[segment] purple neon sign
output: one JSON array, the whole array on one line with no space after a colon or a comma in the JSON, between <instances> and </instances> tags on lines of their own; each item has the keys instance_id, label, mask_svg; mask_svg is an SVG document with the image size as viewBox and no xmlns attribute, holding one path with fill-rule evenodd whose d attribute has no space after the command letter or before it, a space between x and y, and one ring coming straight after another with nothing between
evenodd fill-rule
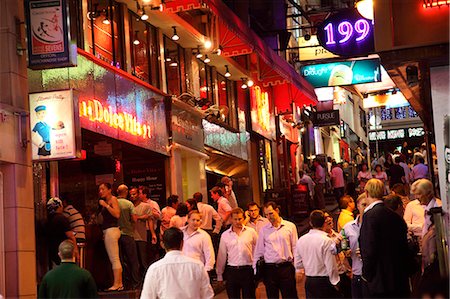
<instances>
[{"instance_id":1,"label":"purple neon sign","mask_svg":"<svg viewBox=\"0 0 450 299\"><path fill-rule=\"evenodd\" d=\"M358 13L356 9L350 9L338 13L328 18L319 26L317 35L320 43L327 50L335 54L343 56L353 56L366 55L374 51L373 25L371 20L365 19Z\"/></svg>"}]
</instances>

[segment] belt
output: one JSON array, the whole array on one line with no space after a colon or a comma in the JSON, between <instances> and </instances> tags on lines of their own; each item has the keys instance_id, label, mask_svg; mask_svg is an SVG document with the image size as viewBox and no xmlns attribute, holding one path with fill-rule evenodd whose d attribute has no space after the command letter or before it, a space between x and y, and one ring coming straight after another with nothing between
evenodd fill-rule
<instances>
[{"instance_id":1,"label":"belt","mask_svg":"<svg viewBox=\"0 0 450 299\"><path fill-rule=\"evenodd\" d=\"M327 276L308 276L307 274L306 278L313 279L329 279L329 277Z\"/></svg>"},{"instance_id":2,"label":"belt","mask_svg":"<svg viewBox=\"0 0 450 299\"><path fill-rule=\"evenodd\" d=\"M252 269L252 266L250 265L234 266L227 265L226 267L230 269L236 270L247 269Z\"/></svg>"},{"instance_id":3,"label":"belt","mask_svg":"<svg viewBox=\"0 0 450 299\"><path fill-rule=\"evenodd\" d=\"M280 263L265 263L266 266L279 268L280 267L292 266L292 262L282 262Z\"/></svg>"}]
</instances>

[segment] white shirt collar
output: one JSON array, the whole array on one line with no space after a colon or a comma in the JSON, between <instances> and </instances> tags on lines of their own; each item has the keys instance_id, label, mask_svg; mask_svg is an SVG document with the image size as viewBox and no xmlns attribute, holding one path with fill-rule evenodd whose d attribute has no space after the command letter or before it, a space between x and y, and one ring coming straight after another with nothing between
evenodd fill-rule
<instances>
[{"instance_id":1,"label":"white shirt collar","mask_svg":"<svg viewBox=\"0 0 450 299\"><path fill-rule=\"evenodd\" d=\"M383 201L381 200L377 200L375 201L368 206L364 209L364 213L365 213L374 207L376 204L383 203Z\"/></svg>"}]
</instances>

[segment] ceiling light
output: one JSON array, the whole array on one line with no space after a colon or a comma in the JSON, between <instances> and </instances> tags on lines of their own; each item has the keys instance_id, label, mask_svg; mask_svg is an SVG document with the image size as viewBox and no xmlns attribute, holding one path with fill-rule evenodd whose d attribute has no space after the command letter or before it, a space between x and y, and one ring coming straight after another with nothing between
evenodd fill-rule
<instances>
[{"instance_id":1,"label":"ceiling light","mask_svg":"<svg viewBox=\"0 0 450 299\"><path fill-rule=\"evenodd\" d=\"M135 45L139 45L140 43L139 38L138 40L138 35L139 31L136 30L135 32L133 44Z\"/></svg>"},{"instance_id":2,"label":"ceiling light","mask_svg":"<svg viewBox=\"0 0 450 299\"><path fill-rule=\"evenodd\" d=\"M172 61L171 57L168 57L164 60L167 62L171 62Z\"/></svg>"},{"instance_id":3,"label":"ceiling light","mask_svg":"<svg viewBox=\"0 0 450 299\"><path fill-rule=\"evenodd\" d=\"M101 22L106 25L110 25L111 23L109 19L109 8L107 8L103 11L105 11L105 19Z\"/></svg>"},{"instance_id":4,"label":"ceiling light","mask_svg":"<svg viewBox=\"0 0 450 299\"><path fill-rule=\"evenodd\" d=\"M254 84L254 83L250 78L247 82L248 87L252 87Z\"/></svg>"},{"instance_id":5,"label":"ceiling light","mask_svg":"<svg viewBox=\"0 0 450 299\"><path fill-rule=\"evenodd\" d=\"M374 19L373 0L361 0L356 3L356 7L358 11L364 18L372 20Z\"/></svg>"},{"instance_id":6,"label":"ceiling light","mask_svg":"<svg viewBox=\"0 0 450 299\"><path fill-rule=\"evenodd\" d=\"M199 59L203 57L203 55L200 50L200 46L197 47L196 58L198 58Z\"/></svg>"},{"instance_id":7,"label":"ceiling light","mask_svg":"<svg viewBox=\"0 0 450 299\"><path fill-rule=\"evenodd\" d=\"M178 41L180 38L177 33L176 26L172 26L173 30L173 34L171 39L174 41Z\"/></svg>"},{"instance_id":8,"label":"ceiling light","mask_svg":"<svg viewBox=\"0 0 450 299\"><path fill-rule=\"evenodd\" d=\"M206 64L210 62L211 61L208 56L209 55L205 55L204 63L206 63Z\"/></svg>"},{"instance_id":9,"label":"ceiling light","mask_svg":"<svg viewBox=\"0 0 450 299\"><path fill-rule=\"evenodd\" d=\"M179 64L175 61L172 62L168 65L172 67L177 67L178 65Z\"/></svg>"},{"instance_id":10,"label":"ceiling light","mask_svg":"<svg viewBox=\"0 0 450 299\"><path fill-rule=\"evenodd\" d=\"M224 76L228 78L231 77L231 72L230 74L229 69L227 65L225 65L226 71Z\"/></svg>"},{"instance_id":11,"label":"ceiling light","mask_svg":"<svg viewBox=\"0 0 450 299\"><path fill-rule=\"evenodd\" d=\"M206 49L210 49L212 46L212 42L208 39L207 38L204 44L204 46Z\"/></svg>"},{"instance_id":12,"label":"ceiling light","mask_svg":"<svg viewBox=\"0 0 450 299\"><path fill-rule=\"evenodd\" d=\"M247 79L245 78L241 78L242 82L241 88L243 89L247 89L248 87L247 83Z\"/></svg>"},{"instance_id":13,"label":"ceiling light","mask_svg":"<svg viewBox=\"0 0 450 299\"><path fill-rule=\"evenodd\" d=\"M146 14L145 9L143 6L142 10L142 14L140 18L140 19L144 21L148 20L149 16Z\"/></svg>"}]
</instances>

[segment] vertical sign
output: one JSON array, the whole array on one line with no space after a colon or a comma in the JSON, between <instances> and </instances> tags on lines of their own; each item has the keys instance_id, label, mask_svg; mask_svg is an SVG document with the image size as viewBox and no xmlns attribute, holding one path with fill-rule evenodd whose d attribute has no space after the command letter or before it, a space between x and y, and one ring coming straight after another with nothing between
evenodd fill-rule
<instances>
[{"instance_id":1,"label":"vertical sign","mask_svg":"<svg viewBox=\"0 0 450 299\"><path fill-rule=\"evenodd\" d=\"M76 45L72 50L70 44L70 36L68 23L69 21L67 10L66 0L27 0L25 3L27 30L28 48L28 66L32 69L43 69L59 67L66 67L76 65Z\"/></svg>"},{"instance_id":2,"label":"vertical sign","mask_svg":"<svg viewBox=\"0 0 450 299\"><path fill-rule=\"evenodd\" d=\"M76 127L74 119L74 103L72 90L58 91L29 94L30 106L30 120L32 139L32 159L41 161L62 159L75 158L77 153L76 146L76 136L75 131Z\"/></svg>"}]
</instances>

